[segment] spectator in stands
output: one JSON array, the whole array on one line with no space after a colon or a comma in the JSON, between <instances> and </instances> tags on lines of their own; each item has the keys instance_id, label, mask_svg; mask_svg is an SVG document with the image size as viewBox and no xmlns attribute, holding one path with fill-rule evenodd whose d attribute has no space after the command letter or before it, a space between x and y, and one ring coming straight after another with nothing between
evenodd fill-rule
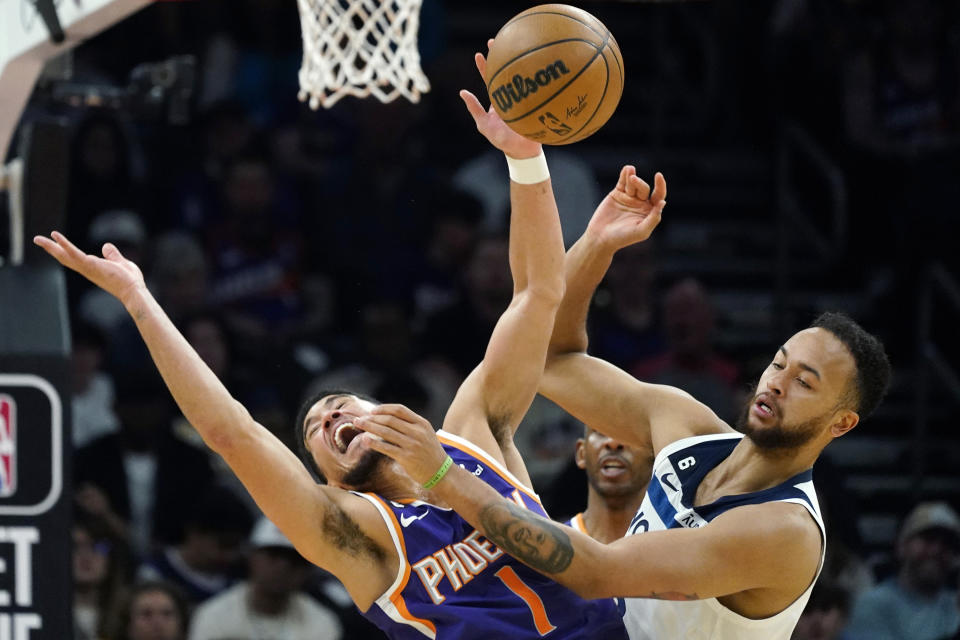
<instances>
[{"instance_id":1,"label":"spectator in stands","mask_svg":"<svg viewBox=\"0 0 960 640\"><path fill-rule=\"evenodd\" d=\"M167 545L151 556L139 567L138 578L149 580L164 580L175 584L193 606L226 590L235 580L243 547L250 533L253 517L247 506L228 489L214 485L208 488L195 503L186 520L181 541L174 545ZM201 484L191 490L196 494Z\"/></svg>"},{"instance_id":2,"label":"spectator in stands","mask_svg":"<svg viewBox=\"0 0 960 640\"><path fill-rule=\"evenodd\" d=\"M200 100L205 103L226 99L236 100L257 122L267 126L286 119L296 112L297 72L302 56L299 22L295 12L286 11L274 2L260 0L231 5L227 13L221 17L221 22L210 29L201 60Z\"/></svg>"},{"instance_id":3,"label":"spectator in stands","mask_svg":"<svg viewBox=\"0 0 960 640\"><path fill-rule=\"evenodd\" d=\"M236 344L236 340L223 315L214 309L208 309L187 315L178 324L184 336L204 361L231 392L239 400L256 415L271 411L279 401L273 385L260 374L251 364L241 360ZM199 437L191 426L190 431L194 437Z\"/></svg>"},{"instance_id":4,"label":"spectator in stands","mask_svg":"<svg viewBox=\"0 0 960 640\"><path fill-rule=\"evenodd\" d=\"M106 110L90 110L78 124L73 137L67 223L67 228L79 238L85 238L93 217L104 211L123 208L139 209L144 202L143 187L140 179L143 172L143 158L133 152L134 147L124 125L114 112Z\"/></svg>"},{"instance_id":5,"label":"spectator in stands","mask_svg":"<svg viewBox=\"0 0 960 640\"><path fill-rule=\"evenodd\" d=\"M916 0L906 3L895 0L883 0L880 5L880 35L872 46L853 56L846 68L845 94L846 122L848 135L853 143L878 153L905 156L957 144L960 131L960 59L950 32L946 3L939 0Z\"/></svg>"},{"instance_id":6,"label":"spectator in stands","mask_svg":"<svg viewBox=\"0 0 960 640\"><path fill-rule=\"evenodd\" d=\"M799 619L790 640L848 640L850 636L844 630L850 610L850 593L844 588L821 577L818 581L804 610Z\"/></svg>"},{"instance_id":7,"label":"spectator in stands","mask_svg":"<svg viewBox=\"0 0 960 640\"><path fill-rule=\"evenodd\" d=\"M730 423L734 421L741 402L736 393L736 386L739 376L737 365L717 353L714 347L715 327L715 310L704 287L694 278L686 278L675 284L667 292L663 301L663 329L666 337L667 352L639 362L631 369L634 376L643 381L674 386L688 392L711 408L719 416Z\"/></svg>"},{"instance_id":8,"label":"spectator in stands","mask_svg":"<svg viewBox=\"0 0 960 640\"><path fill-rule=\"evenodd\" d=\"M170 583L154 581L142 581L134 584L120 603L112 621L111 630L106 636L110 640L185 640L189 619L189 609L185 599L176 587Z\"/></svg>"},{"instance_id":9,"label":"spectator in stands","mask_svg":"<svg viewBox=\"0 0 960 640\"><path fill-rule=\"evenodd\" d=\"M428 202L424 202L424 208L430 212L426 247L420 255L415 257L413 292L417 318L432 315L456 303L458 293L459 277L467 267L480 233L480 225L483 214L478 199L473 195L462 190L440 184L431 192Z\"/></svg>"},{"instance_id":10,"label":"spectator in stands","mask_svg":"<svg viewBox=\"0 0 960 640\"><path fill-rule=\"evenodd\" d=\"M167 543L176 540L181 533L183 523L197 495L197 489L208 485L214 476L208 456L173 436L170 429L173 412L169 395L158 386L159 376L141 380L136 378L118 379L117 412L121 425L120 431L96 439L76 452L74 468L75 483L87 509L112 522L118 531L126 529L135 554L140 557L150 552L154 542Z\"/></svg>"},{"instance_id":11,"label":"spectator in stands","mask_svg":"<svg viewBox=\"0 0 960 640\"><path fill-rule=\"evenodd\" d=\"M187 315L204 308L209 303L208 272L207 260L202 247L191 234L175 231L161 235L151 247L152 260L147 270L147 280L149 288L168 310L168 315L176 322ZM109 335L109 364L108 369L118 383L125 380L152 380L155 376L155 370L150 359L149 354L132 321L127 316ZM166 390L161 390L162 395L166 396Z\"/></svg>"},{"instance_id":12,"label":"spectator in stands","mask_svg":"<svg viewBox=\"0 0 960 640\"><path fill-rule=\"evenodd\" d=\"M768 40L765 58L768 82L763 86L765 96L772 100L774 109L770 115L788 118L799 123L830 150L842 142L843 121L841 100L842 86L842 66L836 60L842 60L851 47L861 43L869 28L857 9L867 3L826 0L774 0L768 21ZM804 89L815 83L819 88L815 94Z\"/></svg>"},{"instance_id":13,"label":"spectator in stands","mask_svg":"<svg viewBox=\"0 0 960 640\"><path fill-rule=\"evenodd\" d=\"M72 323L71 384L72 389L71 400L72 440L74 448L80 448L100 436L116 432L119 428L119 421L114 411L115 392L112 378L101 369L106 349L106 340L97 328L82 321Z\"/></svg>"},{"instance_id":14,"label":"spectator in stands","mask_svg":"<svg viewBox=\"0 0 960 640\"><path fill-rule=\"evenodd\" d=\"M278 331L289 330L302 311L298 286L302 264L300 237L296 226L298 214L296 205L283 201L270 160L264 154L252 153L237 158L227 169L222 186L223 215L221 224L208 240L212 255L212 291L215 302L223 306L230 315L232 325L248 336L259 339L269 338Z\"/></svg>"},{"instance_id":15,"label":"spectator in stands","mask_svg":"<svg viewBox=\"0 0 960 640\"><path fill-rule=\"evenodd\" d=\"M592 167L579 156L555 147L549 153L551 172L557 204L564 217L564 245L570 247L584 231L597 202L602 198ZM509 195L506 164L498 154L485 151L458 168L454 176L455 185L478 198L482 203L484 212L483 227L487 232L498 232L507 228L507 217L509 210Z\"/></svg>"},{"instance_id":16,"label":"spectator in stands","mask_svg":"<svg viewBox=\"0 0 960 640\"><path fill-rule=\"evenodd\" d=\"M251 412L257 420L289 441L288 417L283 409L276 378L265 379L254 367L239 361L233 337L221 314L211 309L188 315L178 323L182 334L219 379ZM198 433L181 414L176 416L172 422L172 429L176 438L193 445L200 452L209 457L218 484L228 487L255 513L258 509L249 494L223 459L209 450Z\"/></svg>"},{"instance_id":17,"label":"spectator in stands","mask_svg":"<svg viewBox=\"0 0 960 640\"><path fill-rule=\"evenodd\" d=\"M904 520L897 542L898 571L896 575L864 593L855 602L847 629L851 640L938 640L948 637L960 628L960 611L957 604L957 594L951 582L960 549L960 516L945 502L925 502L917 505Z\"/></svg>"},{"instance_id":18,"label":"spectator in stands","mask_svg":"<svg viewBox=\"0 0 960 640\"><path fill-rule=\"evenodd\" d=\"M104 243L110 242L125 252L131 252L143 262L146 237L146 230L140 216L132 210L112 210L101 213L92 221L88 234L91 251L98 253ZM84 292L80 298L77 306L80 317L106 332L110 332L128 317L122 305L113 298L98 288L91 288Z\"/></svg>"},{"instance_id":19,"label":"spectator in stands","mask_svg":"<svg viewBox=\"0 0 960 640\"><path fill-rule=\"evenodd\" d=\"M98 640L104 636L108 616L126 582L129 560L125 542L111 536L109 527L84 511L78 510L75 514L73 529L73 550L72 557L74 636L75 640Z\"/></svg>"},{"instance_id":20,"label":"spectator in stands","mask_svg":"<svg viewBox=\"0 0 960 640\"><path fill-rule=\"evenodd\" d=\"M410 308L404 302L390 298L381 298L366 302L359 311L358 343L352 358L347 362L324 373L310 383L311 389L348 388L372 395L385 387L395 394L388 396L440 422L455 393L460 380L457 373L442 360L423 357L419 342L413 332Z\"/></svg>"},{"instance_id":21,"label":"spectator in stands","mask_svg":"<svg viewBox=\"0 0 960 640\"><path fill-rule=\"evenodd\" d=\"M195 135L192 141L198 147L193 158L180 158L181 162L193 160L174 181L169 223L172 227L189 230L198 235L204 235L212 229L219 218L219 199L220 185L228 166L248 149L256 144L258 132L249 116L238 103L223 100L212 105L201 113L196 123Z\"/></svg>"},{"instance_id":22,"label":"spectator in stands","mask_svg":"<svg viewBox=\"0 0 960 640\"><path fill-rule=\"evenodd\" d=\"M508 239L504 234L485 235L479 239L463 274L462 291L459 301L427 319L424 333L429 339L427 346L432 350L429 355L446 359L454 366L461 377L465 377L482 358L487 339L500 315L507 306L512 296L512 281L509 269L508 254Z\"/></svg>"},{"instance_id":23,"label":"spectator in stands","mask_svg":"<svg viewBox=\"0 0 960 640\"><path fill-rule=\"evenodd\" d=\"M254 527L250 540L251 551L248 563L248 579L203 603L195 610L189 633L189 640L264 640L275 638L286 640L339 640L342 636L342 626L335 614L301 591L313 566L295 550L292 544L271 521L262 517Z\"/></svg>"},{"instance_id":24,"label":"spectator in stands","mask_svg":"<svg viewBox=\"0 0 960 640\"><path fill-rule=\"evenodd\" d=\"M656 299L657 262L653 244L648 241L629 246L617 253L594 300L596 307L591 313L591 321L589 325L591 354L626 369L638 361L661 354L665 349L665 341L660 327Z\"/></svg>"},{"instance_id":25,"label":"spectator in stands","mask_svg":"<svg viewBox=\"0 0 960 640\"><path fill-rule=\"evenodd\" d=\"M888 275L887 296L879 304L893 304L916 291L916 275L929 260L942 260L957 267L957 256L953 242L957 217L955 203L960 197L960 183L954 178L960 171L960 49L957 37L956 4L942 0L886 1L874 3L879 9L879 38L846 61L844 93L848 147L854 154L848 161L853 220L850 227L872 224L879 234L858 244L854 256L881 263ZM907 314L896 314L890 321L895 350L913 349L913 344L897 338L912 335ZM905 209L912 211L914 224L898 224ZM896 183L896 190L876 190L875 185ZM883 252L872 251L877 241L889 247Z\"/></svg>"},{"instance_id":26,"label":"spectator in stands","mask_svg":"<svg viewBox=\"0 0 960 640\"><path fill-rule=\"evenodd\" d=\"M153 258L148 279L150 288L169 310L168 314L175 320L204 308L209 301L209 267L207 258L201 245L192 234L175 231L166 233L158 238L153 249Z\"/></svg>"}]
</instances>

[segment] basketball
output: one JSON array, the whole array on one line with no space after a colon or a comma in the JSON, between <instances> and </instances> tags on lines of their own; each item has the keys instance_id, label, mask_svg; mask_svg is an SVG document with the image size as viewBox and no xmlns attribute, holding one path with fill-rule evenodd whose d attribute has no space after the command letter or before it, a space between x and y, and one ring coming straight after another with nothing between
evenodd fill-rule
<instances>
[{"instance_id":1,"label":"basketball","mask_svg":"<svg viewBox=\"0 0 960 640\"><path fill-rule=\"evenodd\" d=\"M603 23L584 10L564 4L544 4L522 11L505 24L496 35L488 53L484 78L493 108L513 130L535 141L551 145L569 144L587 138L607 122L621 99L623 84L623 62L619 48L613 36Z\"/></svg>"}]
</instances>

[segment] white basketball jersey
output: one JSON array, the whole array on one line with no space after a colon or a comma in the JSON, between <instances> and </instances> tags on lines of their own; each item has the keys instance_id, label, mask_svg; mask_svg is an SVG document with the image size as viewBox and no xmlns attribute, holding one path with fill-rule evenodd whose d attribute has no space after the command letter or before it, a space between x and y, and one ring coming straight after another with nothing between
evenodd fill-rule
<instances>
[{"instance_id":1,"label":"white basketball jersey","mask_svg":"<svg viewBox=\"0 0 960 640\"><path fill-rule=\"evenodd\" d=\"M736 433L692 437L677 441L664 448L655 458L652 478L640 508L630 525L626 535L676 528L695 528L705 526L721 513L739 506L777 501L791 502L803 505L817 522L824 540L817 577L822 566L825 543L825 531L812 481L812 470L807 470L772 488L757 492L723 497L708 505L692 507L697 488L707 473L727 457L743 436ZM692 601L672 601L642 598L627 598L624 619L631 640L788 640L810 596L812 583L801 596L783 611L768 618L756 620L744 617L725 607L715 598Z\"/></svg>"}]
</instances>

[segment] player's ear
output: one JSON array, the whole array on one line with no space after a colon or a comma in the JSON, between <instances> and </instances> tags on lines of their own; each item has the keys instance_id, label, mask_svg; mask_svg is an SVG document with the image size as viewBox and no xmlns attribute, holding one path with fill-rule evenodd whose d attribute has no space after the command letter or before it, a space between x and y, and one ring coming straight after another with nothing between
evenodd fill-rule
<instances>
[{"instance_id":1,"label":"player's ear","mask_svg":"<svg viewBox=\"0 0 960 640\"><path fill-rule=\"evenodd\" d=\"M849 409L843 409L838 412L830 428L831 435L836 438L844 435L855 427L859 422L859 415L855 412Z\"/></svg>"},{"instance_id":2,"label":"player's ear","mask_svg":"<svg viewBox=\"0 0 960 640\"><path fill-rule=\"evenodd\" d=\"M575 463L579 469L585 469L586 464L585 461L584 446L585 448L585 440L582 438L578 438L576 442L575 449Z\"/></svg>"}]
</instances>

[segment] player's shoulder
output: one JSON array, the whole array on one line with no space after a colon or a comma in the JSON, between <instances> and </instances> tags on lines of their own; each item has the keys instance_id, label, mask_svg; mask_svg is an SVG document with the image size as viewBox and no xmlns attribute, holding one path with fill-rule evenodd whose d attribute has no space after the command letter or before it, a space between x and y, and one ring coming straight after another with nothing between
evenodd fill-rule
<instances>
[{"instance_id":1,"label":"player's shoulder","mask_svg":"<svg viewBox=\"0 0 960 640\"><path fill-rule=\"evenodd\" d=\"M437 437L444 449L452 458L454 462L474 473L482 475L475 469L492 468L502 471L508 468L504 452L488 428L480 428L480 438L475 434L465 434L461 431L449 431L446 426L436 432Z\"/></svg>"},{"instance_id":2,"label":"player's shoulder","mask_svg":"<svg viewBox=\"0 0 960 640\"><path fill-rule=\"evenodd\" d=\"M742 542L756 545L776 547L785 555L807 549L814 549L819 552L822 536L819 526L805 506L794 502L777 500L743 505L728 510L715 518L711 523L721 529L723 535L733 535Z\"/></svg>"},{"instance_id":3,"label":"player's shoulder","mask_svg":"<svg viewBox=\"0 0 960 640\"><path fill-rule=\"evenodd\" d=\"M683 411L651 422L651 434L655 456L665 451L670 453L713 440L738 439L742 435L719 417L708 407L690 397L691 403L688 411Z\"/></svg>"},{"instance_id":4,"label":"player's shoulder","mask_svg":"<svg viewBox=\"0 0 960 640\"><path fill-rule=\"evenodd\" d=\"M398 537L399 524L388 500L378 494L353 492L334 488L335 498L316 527L317 533L314 544L305 549L297 548L308 560L329 571L341 581L358 607L363 612L383 593L396 578L396 573L401 562L401 543Z\"/></svg>"},{"instance_id":5,"label":"player's shoulder","mask_svg":"<svg viewBox=\"0 0 960 640\"><path fill-rule=\"evenodd\" d=\"M706 404L688 392L678 387L635 380L636 391L634 402L642 402L645 406L644 410L648 413L655 444L659 441L661 448L664 443L691 436L730 432L734 430L724 421Z\"/></svg>"},{"instance_id":6,"label":"player's shoulder","mask_svg":"<svg viewBox=\"0 0 960 640\"><path fill-rule=\"evenodd\" d=\"M359 560L382 562L397 554L390 525L392 516L388 501L378 494L356 492L334 487L325 487L325 493L330 499L315 529L315 548L300 551L310 560L320 566L326 567L324 560L330 561L329 551L335 551L338 557L341 553ZM309 557L312 552L321 554L321 558Z\"/></svg>"},{"instance_id":7,"label":"player's shoulder","mask_svg":"<svg viewBox=\"0 0 960 640\"><path fill-rule=\"evenodd\" d=\"M735 507L714 518L708 525L697 530L703 543L708 557L722 558L727 565L754 576L757 581L755 587L762 586L803 590L814 575L821 561L824 541L818 526L799 504L783 502L769 502Z\"/></svg>"}]
</instances>

